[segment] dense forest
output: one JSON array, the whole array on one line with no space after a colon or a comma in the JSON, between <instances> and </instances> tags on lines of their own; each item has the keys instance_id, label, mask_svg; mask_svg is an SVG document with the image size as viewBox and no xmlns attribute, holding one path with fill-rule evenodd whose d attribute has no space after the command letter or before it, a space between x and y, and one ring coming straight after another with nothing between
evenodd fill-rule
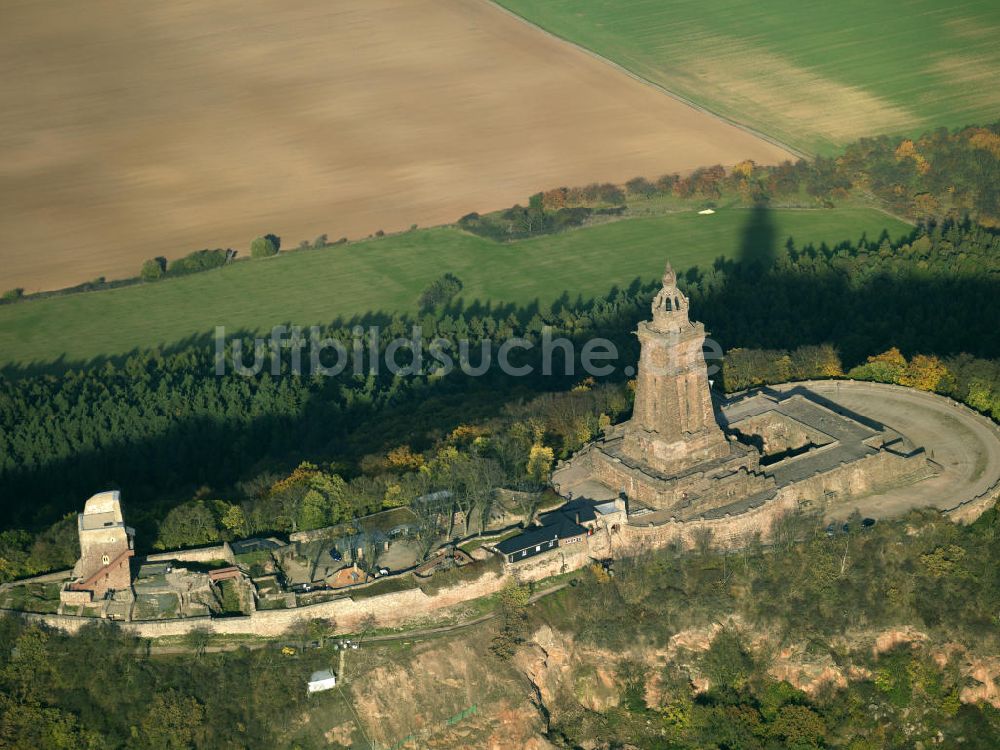
<instances>
[{"instance_id":1,"label":"dense forest","mask_svg":"<svg viewBox=\"0 0 1000 750\"><path fill-rule=\"evenodd\" d=\"M146 352L60 373L9 372L0 379L0 481L7 529L43 530L77 508L95 490L119 486L125 493L130 515L148 546L170 509L192 499L204 501L197 512L215 518L215 534L228 533L221 521L228 507L210 501L248 504L242 514L273 521L238 523L236 529L286 531L304 526L299 512L254 511L303 460L347 483L314 518L335 519L402 504L446 481L427 471L410 476L448 445L504 467L498 484L525 486L532 481L527 465L533 448L564 456L598 431L598 421L624 417L628 403L589 405L568 420L563 408L527 407L534 422L509 416L543 394L558 394L581 384L583 374L565 375L557 356L553 376L540 373L537 348L523 356L537 368L531 377L506 376L496 366L481 377L363 373L324 378L289 374L287 357L275 377L267 367L259 376L216 375L212 341L192 341L174 350ZM693 314L729 354L721 374L728 391L766 382L847 374L941 391L996 417L1000 398L1000 343L995 334L1000 238L976 224L947 222L915 231L913 237L894 246L887 238L866 239L836 248L788 245L775 259L748 251L742 259L689 270L680 281L692 299ZM622 365L636 362L635 324L646 317L654 286L637 283L593 300L560 299L554 304L489 309L448 302L417 317L339 321L324 332L349 346L354 325L380 324L383 342L408 334L413 323L422 326L425 339L469 340L476 360L480 341L500 342L514 335L538 341L544 328L578 342L601 335L619 347L620 365L607 380L622 384ZM457 444L449 437L456 428L488 424L492 444ZM10 560L30 556L28 535L4 535L8 568L25 571ZM769 232L766 209L751 216L748 237ZM71 525L63 521L48 530L48 537L71 538ZM55 561L45 552L27 570L44 569ZM520 421L521 438L511 438L513 423Z\"/></svg>"}]
</instances>

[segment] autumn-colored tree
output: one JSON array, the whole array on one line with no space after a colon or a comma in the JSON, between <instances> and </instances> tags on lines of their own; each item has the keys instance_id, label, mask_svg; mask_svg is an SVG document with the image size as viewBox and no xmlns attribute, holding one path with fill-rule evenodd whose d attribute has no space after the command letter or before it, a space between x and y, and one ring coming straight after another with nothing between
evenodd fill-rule
<instances>
[{"instance_id":1,"label":"autumn-colored tree","mask_svg":"<svg viewBox=\"0 0 1000 750\"><path fill-rule=\"evenodd\" d=\"M835 348L827 343L819 346L802 346L790 353L791 369L791 375L794 379L827 378L843 376L843 372L840 358Z\"/></svg>"},{"instance_id":2,"label":"autumn-colored tree","mask_svg":"<svg viewBox=\"0 0 1000 750\"><path fill-rule=\"evenodd\" d=\"M974 148L987 150L1000 160L1000 134L991 131L983 128L974 128L969 137L969 142Z\"/></svg>"},{"instance_id":3,"label":"autumn-colored tree","mask_svg":"<svg viewBox=\"0 0 1000 750\"><path fill-rule=\"evenodd\" d=\"M993 391L988 382L978 379L973 379L969 386L968 391L965 401L968 405L977 410L984 413L992 413L994 417L1000 416L1000 392Z\"/></svg>"},{"instance_id":4,"label":"autumn-colored tree","mask_svg":"<svg viewBox=\"0 0 1000 750\"><path fill-rule=\"evenodd\" d=\"M610 416L602 413L598 419L598 428L600 432L604 433L610 428L612 424L612 420Z\"/></svg>"},{"instance_id":5,"label":"autumn-colored tree","mask_svg":"<svg viewBox=\"0 0 1000 750\"><path fill-rule=\"evenodd\" d=\"M895 157L897 161L902 161L908 159L912 160L920 174L926 174L930 169L930 165L924 156L919 153L916 146L913 141L909 139L904 139L895 150Z\"/></svg>"},{"instance_id":6,"label":"autumn-colored tree","mask_svg":"<svg viewBox=\"0 0 1000 750\"><path fill-rule=\"evenodd\" d=\"M675 197L682 198L688 198L694 193L693 183L690 177L681 177L673 183L672 191Z\"/></svg>"},{"instance_id":7,"label":"autumn-colored tree","mask_svg":"<svg viewBox=\"0 0 1000 750\"><path fill-rule=\"evenodd\" d=\"M948 370L936 356L915 355L901 374L897 382L904 385L927 391L935 391L944 378L949 375Z\"/></svg>"},{"instance_id":8,"label":"autumn-colored tree","mask_svg":"<svg viewBox=\"0 0 1000 750\"><path fill-rule=\"evenodd\" d=\"M914 196L913 201L913 213L920 218L929 218L937 216L941 213L941 204L938 198L928 191Z\"/></svg>"},{"instance_id":9,"label":"autumn-colored tree","mask_svg":"<svg viewBox=\"0 0 1000 750\"><path fill-rule=\"evenodd\" d=\"M228 505L222 514L220 520L221 525L235 538L241 538L250 535L250 526L244 510L238 505L232 504L226 504Z\"/></svg>"},{"instance_id":10,"label":"autumn-colored tree","mask_svg":"<svg viewBox=\"0 0 1000 750\"><path fill-rule=\"evenodd\" d=\"M787 352L782 350L762 350L737 348L727 352L723 364L722 375L727 391L734 391L768 383L780 383L791 379L793 371L791 358Z\"/></svg>"},{"instance_id":11,"label":"autumn-colored tree","mask_svg":"<svg viewBox=\"0 0 1000 750\"><path fill-rule=\"evenodd\" d=\"M462 446L475 442L479 438L484 436L488 433L488 429L482 425L469 425L463 424L454 428L447 438L447 442L453 445Z\"/></svg>"},{"instance_id":12,"label":"autumn-colored tree","mask_svg":"<svg viewBox=\"0 0 1000 750\"><path fill-rule=\"evenodd\" d=\"M897 161L902 161L906 159L912 159L918 154L914 143L911 139L905 139L900 142L895 151L895 157Z\"/></svg>"},{"instance_id":13,"label":"autumn-colored tree","mask_svg":"<svg viewBox=\"0 0 1000 750\"><path fill-rule=\"evenodd\" d=\"M355 512L347 496L347 485L339 475L327 472L308 462L303 462L288 476L274 483L271 487L268 496L272 525L276 522L279 528L303 529L314 529L336 524L351 518Z\"/></svg>"},{"instance_id":14,"label":"autumn-colored tree","mask_svg":"<svg viewBox=\"0 0 1000 750\"><path fill-rule=\"evenodd\" d=\"M568 192L566 188L557 188L542 193L542 205L545 210L557 210L567 205L567 194Z\"/></svg>"},{"instance_id":15,"label":"autumn-colored tree","mask_svg":"<svg viewBox=\"0 0 1000 750\"><path fill-rule=\"evenodd\" d=\"M409 445L401 445L389 451L386 457L386 462L390 469L397 470L417 470L425 463L424 458L421 454L413 452Z\"/></svg>"},{"instance_id":16,"label":"autumn-colored tree","mask_svg":"<svg viewBox=\"0 0 1000 750\"><path fill-rule=\"evenodd\" d=\"M526 471L529 477L530 477L540 484L546 483L549 479L554 458L554 454L553 449L536 442L532 446L529 453Z\"/></svg>"},{"instance_id":17,"label":"autumn-colored tree","mask_svg":"<svg viewBox=\"0 0 1000 750\"><path fill-rule=\"evenodd\" d=\"M275 482L270 489L270 494L278 494L284 492L305 481L319 473L319 469L316 465L304 461L299 464L293 472L286 477Z\"/></svg>"},{"instance_id":18,"label":"autumn-colored tree","mask_svg":"<svg viewBox=\"0 0 1000 750\"><path fill-rule=\"evenodd\" d=\"M722 184L725 178L725 169L720 164L705 168L698 168L690 175L689 179L694 187L694 192L703 197L710 198L717 198L721 196Z\"/></svg>"},{"instance_id":19,"label":"autumn-colored tree","mask_svg":"<svg viewBox=\"0 0 1000 750\"><path fill-rule=\"evenodd\" d=\"M499 620L497 632L491 642L490 649L495 656L504 661L509 660L513 655L518 645L523 642L527 623L526 607L529 601L530 591L526 586L519 585L512 580L498 593L498 610Z\"/></svg>"},{"instance_id":20,"label":"autumn-colored tree","mask_svg":"<svg viewBox=\"0 0 1000 750\"><path fill-rule=\"evenodd\" d=\"M868 357L867 362L852 369L848 374L850 378L886 383L899 383L907 367L907 361L898 348L894 347L882 353Z\"/></svg>"}]
</instances>

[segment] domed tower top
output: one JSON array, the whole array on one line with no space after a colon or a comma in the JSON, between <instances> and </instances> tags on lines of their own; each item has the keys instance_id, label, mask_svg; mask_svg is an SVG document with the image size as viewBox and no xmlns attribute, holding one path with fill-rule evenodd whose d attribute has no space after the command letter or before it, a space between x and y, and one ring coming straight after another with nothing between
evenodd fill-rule
<instances>
[{"instance_id":1,"label":"domed tower top","mask_svg":"<svg viewBox=\"0 0 1000 750\"><path fill-rule=\"evenodd\" d=\"M672 331L678 331L691 325L688 316L688 300L679 289L677 285L677 276L668 260L663 277L663 287L654 299L652 306L652 320L651 327L655 330L663 332Z\"/></svg>"}]
</instances>

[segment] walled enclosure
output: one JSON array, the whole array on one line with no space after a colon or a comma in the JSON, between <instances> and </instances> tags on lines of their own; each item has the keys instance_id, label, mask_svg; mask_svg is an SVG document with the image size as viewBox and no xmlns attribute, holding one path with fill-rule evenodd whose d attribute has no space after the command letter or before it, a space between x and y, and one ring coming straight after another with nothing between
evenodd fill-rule
<instances>
[{"instance_id":1,"label":"walled enclosure","mask_svg":"<svg viewBox=\"0 0 1000 750\"><path fill-rule=\"evenodd\" d=\"M653 302L653 322L639 325L643 346L633 419L614 428L558 468L552 483L563 496L597 500L617 498L622 490L629 500L626 522L599 521L593 534L571 548L559 547L519 563L505 563L502 573L485 572L480 578L428 595L418 588L355 600L351 596L296 608L252 611L246 616L218 618L200 617L124 622L120 626L144 637L179 635L204 626L219 634L280 635L302 618L333 618L341 630L352 631L371 614L381 627L395 627L442 613L455 605L495 593L510 580L526 583L577 570L596 560L674 546L688 549L705 542L721 548L740 548L757 538L766 542L783 516L799 510L824 514L850 508L861 498L882 498L901 488L918 498L931 481L935 492L955 486L958 499L937 508L959 523L973 520L1000 499L1000 428L985 417L946 398L900 387L837 381L834 398L829 396L830 380L767 387L738 395L714 409L701 349L704 328L687 320L687 301L676 287L676 279L668 264L663 289ZM874 391L878 405L909 402L899 417L914 426L925 413L924 438L960 427L975 438L985 466L980 473L960 478L950 466L938 463L906 435L841 403ZM226 545L208 550L154 555L148 559L233 560L232 551ZM95 619L81 616L23 614L27 618L74 631ZM110 553L98 544L85 546L77 576ZM109 512L94 496L81 516ZM106 524L95 516L92 523L81 520L81 544L90 526L103 529ZM965 451L965 437L944 444L952 453ZM899 513L917 504L901 505L897 502L887 507L884 516ZM761 462L773 453L781 454L772 462ZM120 505L114 523L122 527Z\"/></svg>"}]
</instances>

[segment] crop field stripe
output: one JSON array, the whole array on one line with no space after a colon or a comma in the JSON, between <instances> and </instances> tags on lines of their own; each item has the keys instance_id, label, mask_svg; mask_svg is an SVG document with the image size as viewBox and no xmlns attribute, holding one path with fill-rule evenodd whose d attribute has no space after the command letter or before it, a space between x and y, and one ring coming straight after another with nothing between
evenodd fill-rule
<instances>
[{"instance_id":1,"label":"crop field stripe","mask_svg":"<svg viewBox=\"0 0 1000 750\"><path fill-rule=\"evenodd\" d=\"M523 201L536 190L692 170L707 164L778 163L793 156L780 147L676 101L582 51L524 23L486 0L304 0L291 6L255 0L238 3L127 3L114 6L55 0L47 3L7 3L8 44L0 48L0 65L11 72L0 79L2 140L0 166L0 228L10 240L0 251L0 292L21 286L29 292L70 286L102 276L112 280L137 274L143 262L158 255L172 260L202 248L233 248L245 254L254 236L274 232L290 247L326 232L332 240L448 223L471 211L485 212Z\"/></svg>"},{"instance_id":2,"label":"crop field stripe","mask_svg":"<svg viewBox=\"0 0 1000 750\"><path fill-rule=\"evenodd\" d=\"M509 244L500 244L447 227L414 231L377 240L285 254L265 260L244 261L225 268L139 286L36 300L0 306L0 365L44 363L62 358L69 363L176 343L188 337L210 334L218 324L230 331L265 331L282 322L306 326L373 312L415 312L421 291L444 272L454 273L464 282L463 300L471 302L527 304L537 299L553 301L565 292L573 300L607 293L612 285L626 286L638 277L650 281L658 276L667 257L680 269L710 265L717 257L735 257L752 216L746 209L721 209L713 216L700 216L693 212L624 220ZM861 207L826 210L777 210L767 213L773 230L773 252L780 252L789 236L798 245L856 241L863 233L874 240L885 228L893 238L906 234L912 227L875 210Z\"/></svg>"},{"instance_id":3,"label":"crop field stripe","mask_svg":"<svg viewBox=\"0 0 1000 750\"><path fill-rule=\"evenodd\" d=\"M765 132L726 116L693 99L689 98L678 92L668 88L649 77L636 72L640 65L628 67L600 54L594 50L586 47L555 31L542 26L498 3L497 7L522 22L542 32L576 48L640 82L696 110L707 114L777 146L800 158L812 156L809 152L801 150Z\"/></svg>"},{"instance_id":4,"label":"crop field stripe","mask_svg":"<svg viewBox=\"0 0 1000 750\"><path fill-rule=\"evenodd\" d=\"M947 5L928 0L891 3L886 0L853 0L825 5L784 0L762 3L739 0L725 2L638 0L622 3L605 0L495 0L502 5L553 34L580 45L716 113L806 151L828 153L857 137L879 133L915 134L937 126L955 127L994 120L1000 110L1000 45L1000 4L983 0Z\"/></svg>"}]
</instances>

